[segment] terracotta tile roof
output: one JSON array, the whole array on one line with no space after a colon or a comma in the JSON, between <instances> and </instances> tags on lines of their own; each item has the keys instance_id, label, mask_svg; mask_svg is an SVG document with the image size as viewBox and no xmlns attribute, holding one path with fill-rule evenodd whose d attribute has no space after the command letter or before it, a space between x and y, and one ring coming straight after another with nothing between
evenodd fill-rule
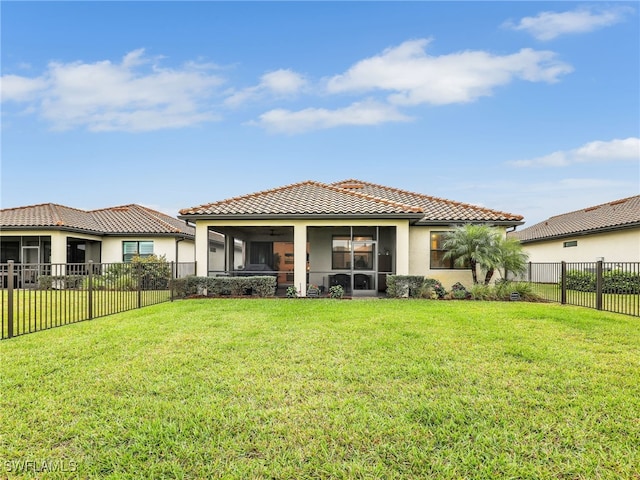
<instances>
[{"instance_id":1,"label":"terracotta tile roof","mask_svg":"<svg viewBox=\"0 0 640 480\"><path fill-rule=\"evenodd\" d=\"M640 195L638 195L583 209L555 216L520 231L511 232L509 235L519 239L524 243L539 240L576 235L601 231L605 231L634 226L640 226Z\"/></svg>"},{"instance_id":2,"label":"terracotta tile roof","mask_svg":"<svg viewBox=\"0 0 640 480\"><path fill-rule=\"evenodd\" d=\"M329 215L373 216L386 215L410 216L421 223L436 222L493 222L518 223L522 220L521 216L466 204L351 179L331 184L309 181L303 182L181 210L180 214L186 218L190 216L212 216Z\"/></svg>"},{"instance_id":3,"label":"terracotta tile roof","mask_svg":"<svg viewBox=\"0 0 640 480\"><path fill-rule=\"evenodd\" d=\"M0 228L4 229L29 228L52 228L93 233L101 235L108 234L162 234L195 236L195 229L176 218L142 206L133 204L89 211L72 208L52 203L48 203L0 210Z\"/></svg>"},{"instance_id":4,"label":"terracotta tile roof","mask_svg":"<svg viewBox=\"0 0 640 480\"><path fill-rule=\"evenodd\" d=\"M354 179L350 179L334 183L332 185L400 202L418 206L422 209L424 216L420 223L426 223L435 221L458 222L488 221L505 222L520 222L523 218L522 216L490 209L474 205L444 199L427 195L361 181Z\"/></svg>"},{"instance_id":5,"label":"terracotta tile roof","mask_svg":"<svg viewBox=\"0 0 640 480\"><path fill-rule=\"evenodd\" d=\"M181 210L180 214L184 216L197 215L245 216L250 215L368 215L409 215L420 216L421 211L420 207L385 198L379 198L365 193L352 191L314 181L305 181L272 189Z\"/></svg>"},{"instance_id":6,"label":"terracotta tile roof","mask_svg":"<svg viewBox=\"0 0 640 480\"><path fill-rule=\"evenodd\" d=\"M153 233L162 234L173 233L177 234L181 233L194 234L194 228L187 225L182 221L146 207L134 204L114 207L99 210L95 210L91 212L101 226L103 232L108 233Z\"/></svg>"}]
</instances>

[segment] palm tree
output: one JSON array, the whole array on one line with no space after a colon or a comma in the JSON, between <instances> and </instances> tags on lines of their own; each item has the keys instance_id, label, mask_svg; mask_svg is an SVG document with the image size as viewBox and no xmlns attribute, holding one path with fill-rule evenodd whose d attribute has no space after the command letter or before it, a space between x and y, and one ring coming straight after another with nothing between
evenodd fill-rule
<instances>
[{"instance_id":1,"label":"palm tree","mask_svg":"<svg viewBox=\"0 0 640 480\"><path fill-rule=\"evenodd\" d=\"M486 225L467 224L457 227L446 235L443 247L447 251L444 256L445 259L453 258L455 265L460 266L468 265L471 271L474 284L478 284L477 271L477 266L479 265L486 270L485 283L487 285L493 275L494 270L499 264L498 248L497 246L500 239L500 235L499 231Z\"/></svg>"},{"instance_id":2,"label":"palm tree","mask_svg":"<svg viewBox=\"0 0 640 480\"><path fill-rule=\"evenodd\" d=\"M499 265L502 270L504 279L508 281L508 276L509 272L516 274L525 272L528 260L528 255L524 252L520 243L516 238L501 238L498 245L499 247Z\"/></svg>"}]
</instances>

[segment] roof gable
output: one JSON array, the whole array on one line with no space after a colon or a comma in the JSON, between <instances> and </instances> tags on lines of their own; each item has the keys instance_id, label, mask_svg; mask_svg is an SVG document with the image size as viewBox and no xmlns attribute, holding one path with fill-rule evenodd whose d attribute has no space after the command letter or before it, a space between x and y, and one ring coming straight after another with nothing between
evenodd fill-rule
<instances>
[{"instance_id":1,"label":"roof gable","mask_svg":"<svg viewBox=\"0 0 640 480\"><path fill-rule=\"evenodd\" d=\"M583 209L555 216L522 230L510 234L524 243L531 241L603 231L625 228L640 224L640 195L638 195Z\"/></svg>"},{"instance_id":2,"label":"roof gable","mask_svg":"<svg viewBox=\"0 0 640 480\"><path fill-rule=\"evenodd\" d=\"M0 228L36 228L41 229L45 228L62 229L92 233L101 235L110 234L138 234L181 235L194 236L195 232L194 228L177 219L170 216L143 206L134 204L89 211L82 210L51 203L0 210Z\"/></svg>"}]
</instances>

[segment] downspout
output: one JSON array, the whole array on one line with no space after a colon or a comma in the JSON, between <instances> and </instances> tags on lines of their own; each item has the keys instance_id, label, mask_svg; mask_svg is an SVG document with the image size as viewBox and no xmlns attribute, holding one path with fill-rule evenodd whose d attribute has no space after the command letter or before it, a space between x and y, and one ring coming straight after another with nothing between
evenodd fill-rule
<instances>
[{"instance_id":1,"label":"downspout","mask_svg":"<svg viewBox=\"0 0 640 480\"><path fill-rule=\"evenodd\" d=\"M185 240L185 238L178 238L177 240L176 238L176 242L175 258L176 268L179 261L179 243Z\"/></svg>"}]
</instances>

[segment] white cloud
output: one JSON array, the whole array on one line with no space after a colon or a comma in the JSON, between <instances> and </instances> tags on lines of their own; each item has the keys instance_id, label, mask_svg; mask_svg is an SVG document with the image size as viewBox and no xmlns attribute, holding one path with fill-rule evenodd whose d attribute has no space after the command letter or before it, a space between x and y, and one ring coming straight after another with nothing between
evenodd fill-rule
<instances>
[{"instance_id":1,"label":"white cloud","mask_svg":"<svg viewBox=\"0 0 640 480\"><path fill-rule=\"evenodd\" d=\"M609 141L593 141L573 150L557 151L544 156L531 159L513 161L507 163L513 166L520 167L562 167L578 163L601 163L619 161L640 161L640 138L634 137L623 139L616 139Z\"/></svg>"},{"instance_id":2,"label":"white cloud","mask_svg":"<svg viewBox=\"0 0 640 480\"><path fill-rule=\"evenodd\" d=\"M92 131L144 131L182 127L216 119L216 115L207 106L207 101L216 87L222 83L222 79L203 68L189 64L179 69L162 68L155 59L145 57L143 48L126 54L118 65L107 60L94 63L65 63L51 62L43 76L35 78L3 76L3 100L32 101L40 116L50 122L54 129L64 130L82 127Z\"/></svg>"},{"instance_id":3,"label":"white cloud","mask_svg":"<svg viewBox=\"0 0 640 480\"><path fill-rule=\"evenodd\" d=\"M270 94L281 98L295 95L302 91L307 85L307 81L304 76L288 69L281 69L267 73L262 76L259 84L255 86L246 88L233 93L225 100L225 104L232 106L236 106L251 100Z\"/></svg>"},{"instance_id":4,"label":"white cloud","mask_svg":"<svg viewBox=\"0 0 640 480\"><path fill-rule=\"evenodd\" d=\"M40 91L44 90L47 86L47 82L42 78L30 78L14 75L5 75L0 78L0 88L2 101L12 101L19 102L28 101L34 99Z\"/></svg>"},{"instance_id":5,"label":"white cloud","mask_svg":"<svg viewBox=\"0 0 640 480\"><path fill-rule=\"evenodd\" d=\"M370 100L366 100L362 102L357 102L345 108L333 110L318 108L309 108L298 111L293 111L282 109L275 109L260 115L259 121L252 123L273 132L284 133L299 133L311 130L326 129L341 126L351 126L374 125L390 122L409 121L411 118L397 111L395 107Z\"/></svg>"},{"instance_id":6,"label":"white cloud","mask_svg":"<svg viewBox=\"0 0 640 480\"><path fill-rule=\"evenodd\" d=\"M579 8L572 11L560 12L541 12L536 17L524 17L516 24L510 21L502 25L515 30L526 31L539 40L551 40L561 35L568 34L586 33L618 23L624 20L625 16L633 12L631 7L613 7L596 11L592 8Z\"/></svg>"},{"instance_id":7,"label":"white cloud","mask_svg":"<svg viewBox=\"0 0 640 480\"><path fill-rule=\"evenodd\" d=\"M569 73L573 70L571 66L556 59L555 52L524 49L509 55L497 55L482 51L466 51L438 56L430 56L426 52L430 39L409 40L398 46L387 49L380 54L360 61L344 73L330 78L327 83L328 93L355 92L382 90L393 92L388 98L391 103L402 105L432 104L436 105L471 102L483 96L491 95L494 89L518 79L534 82L556 82L561 75Z\"/></svg>"}]
</instances>

